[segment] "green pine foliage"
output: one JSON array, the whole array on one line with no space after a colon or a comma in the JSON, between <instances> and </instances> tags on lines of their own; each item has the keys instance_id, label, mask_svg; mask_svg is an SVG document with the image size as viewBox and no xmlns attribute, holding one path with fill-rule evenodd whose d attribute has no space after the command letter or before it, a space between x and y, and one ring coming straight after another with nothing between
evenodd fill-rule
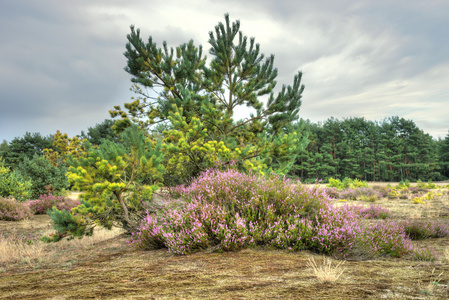
<instances>
[{"instance_id":1,"label":"green pine foliage","mask_svg":"<svg viewBox=\"0 0 449 300\"><path fill-rule=\"evenodd\" d=\"M208 65L201 46L196 47L192 41L170 49L165 41L160 49L150 36L147 43L142 40L139 29L131 28L125 54L128 61L126 71L132 75L133 89L139 97L132 102L124 104L124 111L117 105L111 113L112 117L122 117L116 122L115 129L119 131L133 123L152 130L154 138L163 139L163 148L167 158L167 175L184 181L203 172L210 167L225 167L231 163L237 165L240 169L266 173L273 171L284 174L290 170L301 149L307 144L307 139L301 127L291 125L297 120L304 86L300 84L302 75L300 72L294 77L292 86L283 85L279 92L275 93L277 70L274 66L274 55L264 56L254 38L248 38L240 30L240 21L231 22L228 15L225 15L225 23L220 22L209 34L210 56ZM234 120L234 111L244 106L251 108L253 112L247 119L239 121ZM262 100L262 96L267 98L266 105ZM144 90L151 90L150 95Z\"/></svg>"},{"instance_id":2,"label":"green pine foliage","mask_svg":"<svg viewBox=\"0 0 449 300\"><path fill-rule=\"evenodd\" d=\"M83 223L94 223L109 228L114 225L129 231L133 230L141 216L145 211L146 205L151 201L154 191L158 189L158 185L162 180L164 169L161 163L163 158L161 150L161 143L151 142L135 125L128 128L120 135L121 143L115 143L105 139L98 148L85 141L86 153L79 157L73 157L68 161L70 166L67 175L70 183L77 189L83 192L80 196L81 205L72 210L73 214L84 218Z\"/></svg>"},{"instance_id":3,"label":"green pine foliage","mask_svg":"<svg viewBox=\"0 0 449 300\"><path fill-rule=\"evenodd\" d=\"M449 178L449 132L445 138L445 139L439 141L438 145L439 163L441 170L442 175L446 178Z\"/></svg>"},{"instance_id":4,"label":"green pine foliage","mask_svg":"<svg viewBox=\"0 0 449 300\"><path fill-rule=\"evenodd\" d=\"M69 187L67 179L65 175L68 169L63 165L55 166L47 159L43 156L35 155L32 159L26 158L18 165L17 171L32 184L30 197L33 199L37 199L41 195L48 193L49 189L54 195L60 195L62 191Z\"/></svg>"},{"instance_id":5,"label":"green pine foliage","mask_svg":"<svg viewBox=\"0 0 449 300\"><path fill-rule=\"evenodd\" d=\"M11 171L10 168L5 166L3 159L0 158L0 197L7 197L12 196L18 201L24 201L30 198L31 190L31 186L32 188L31 182L27 180L19 173L15 171Z\"/></svg>"},{"instance_id":6,"label":"green pine foliage","mask_svg":"<svg viewBox=\"0 0 449 300\"><path fill-rule=\"evenodd\" d=\"M367 121L363 118L352 118L341 120L330 118L326 122L314 124L310 122L306 122L310 142L296 160L293 173L299 175L302 181L309 181L318 178L327 180L331 177L335 179L348 178L357 179L363 181L415 181L419 179L428 180L435 180L444 178L444 165L441 161L445 153L442 149L442 141L438 146L436 141L429 135L420 130L412 121L397 117L393 117L380 122Z\"/></svg>"},{"instance_id":7,"label":"green pine foliage","mask_svg":"<svg viewBox=\"0 0 449 300\"><path fill-rule=\"evenodd\" d=\"M34 155L43 155L43 150L47 148L52 148L52 142L53 138L51 135L46 137L43 136L39 133L32 133L27 132L23 137L16 137L9 143L8 147L3 146L0 155L3 157L5 165L14 169L26 158L32 159Z\"/></svg>"},{"instance_id":8,"label":"green pine foliage","mask_svg":"<svg viewBox=\"0 0 449 300\"><path fill-rule=\"evenodd\" d=\"M53 225L53 229L55 229L56 233L49 237L44 235L41 239L45 242L55 242L61 240L64 236L75 237L80 237L84 235L89 235L92 233L93 227L89 227L86 221L80 216L73 215L71 212L63 209L59 211L56 207L52 207L52 210L48 209L47 213L52 220Z\"/></svg>"}]
</instances>

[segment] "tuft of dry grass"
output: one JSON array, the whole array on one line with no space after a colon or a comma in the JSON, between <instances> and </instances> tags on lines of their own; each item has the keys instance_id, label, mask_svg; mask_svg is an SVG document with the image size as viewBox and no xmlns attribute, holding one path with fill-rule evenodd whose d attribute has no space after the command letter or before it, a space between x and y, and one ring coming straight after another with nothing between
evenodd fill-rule
<instances>
[{"instance_id":1,"label":"tuft of dry grass","mask_svg":"<svg viewBox=\"0 0 449 300\"><path fill-rule=\"evenodd\" d=\"M315 276L320 283L334 283L338 280L345 270L346 269L341 267L344 263L344 261L341 261L334 266L332 266L332 262L330 258L325 258L323 255L323 261L321 265L317 264L313 257L308 259L307 265L313 270Z\"/></svg>"},{"instance_id":2,"label":"tuft of dry grass","mask_svg":"<svg viewBox=\"0 0 449 300\"><path fill-rule=\"evenodd\" d=\"M443 253L445 259L449 262L449 247L446 247L444 251L444 255Z\"/></svg>"}]
</instances>

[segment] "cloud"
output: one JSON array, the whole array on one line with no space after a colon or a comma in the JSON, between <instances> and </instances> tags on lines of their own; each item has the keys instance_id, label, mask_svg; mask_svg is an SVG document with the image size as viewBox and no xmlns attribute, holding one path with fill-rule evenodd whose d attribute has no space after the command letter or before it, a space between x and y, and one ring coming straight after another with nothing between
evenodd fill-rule
<instances>
[{"instance_id":1,"label":"cloud","mask_svg":"<svg viewBox=\"0 0 449 300\"><path fill-rule=\"evenodd\" d=\"M193 39L196 45L203 45L203 53L209 56L208 34L227 12L233 20L240 19L243 33L256 39L264 54L276 54L275 65L279 69L278 88L293 81L293 76L300 70L304 72L303 82L306 86L301 115L314 121L324 120L330 117L362 116L378 120L394 115L412 119L422 128L436 137L446 135L449 124L447 107L449 79L449 42L444 37L449 35L448 2L435 0L398 2L387 1L321 0L312 2L281 0L218 1L214 0L184 1L176 0L161 1L85 0L64 2L53 0L31 1L17 0L0 2L0 26L5 29L0 34L2 41L0 48L0 138L9 140L28 131L50 134L60 130L74 136L109 117L108 110L130 100L130 77L122 68L127 64L124 55L126 39L131 23L141 30L143 40L151 36L160 46L164 40L172 47Z\"/></svg>"}]
</instances>

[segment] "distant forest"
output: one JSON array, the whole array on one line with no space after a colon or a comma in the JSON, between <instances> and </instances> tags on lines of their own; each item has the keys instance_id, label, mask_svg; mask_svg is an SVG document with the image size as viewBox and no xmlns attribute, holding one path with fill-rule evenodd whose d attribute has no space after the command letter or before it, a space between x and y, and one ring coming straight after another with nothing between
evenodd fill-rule
<instances>
[{"instance_id":1,"label":"distant forest","mask_svg":"<svg viewBox=\"0 0 449 300\"><path fill-rule=\"evenodd\" d=\"M369 121L362 118L350 118L342 120L331 118L324 122L314 123L304 119L294 128L302 127L307 134L309 142L305 148L297 154L297 158L287 176L297 178L304 182L312 182L316 179L322 179L326 181L330 178L344 179L345 177L369 181L400 181L407 180L412 181L445 180L449 178L449 134L443 139L436 140L426 133L419 129L413 121L397 117L391 117L381 121ZM26 158L32 159L34 155L43 155L43 148L54 148L52 142L53 136L44 137L37 133L27 133L22 137L16 137L8 144L5 140L0 146L0 155L6 165L14 169ZM117 136L111 128L114 120L107 120L81 133L78 137L88 139L93 145L99 145L102 138L118 142Z\"/></svg>"},{"instance_id":2,"label":"distant forest","mask_svg":"<svg viewBox=\"0 0 449 300\"><path fill-rule=\"evenodd\" d=\"M436 140L418 128L413 121L397 117L392 117L379 122L366 120L362 118L350 118L342 120L331 118L322 123L313 123L305 121L309 134L308 138L310 142L305 149L299 154L290 174L292 176L299 177L303 181L311 181L317 178L325 180L332 178L349 178L370 181L435 180L446 180L449 176L449 133L445 139Z\"/></svg>"}]
</instances>

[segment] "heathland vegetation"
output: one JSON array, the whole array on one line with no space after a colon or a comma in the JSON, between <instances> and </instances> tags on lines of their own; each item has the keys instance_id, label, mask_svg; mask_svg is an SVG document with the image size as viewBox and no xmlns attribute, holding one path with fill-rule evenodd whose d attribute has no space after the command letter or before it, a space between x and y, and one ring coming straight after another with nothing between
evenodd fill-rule
<instances>
[{"instance_id":1,"label":"heathland vegetation","mask_svg":"<svg viewBox=\"0 0 449 300\"><path fill-rule=\"evenodd\" d=\"M0 223L5 229L0 236L0 271L16 272L23 265L46 269L55 278L66 278L57 272L59 260L65 265L76 250L79 269L70 277L89 276L108 267L115 272L102 272L102 283L109 288L96 294L104 298L148 296L163 285L171 292L157 292L168 297L221 297L229 291L229 299L242 296L222 278L223 261L231 253L242 260L233 270L243 275L269 268L268 278L278 278L275 287L272 279L251 277L251 284L237 277L247 298L258 298L269 295L284 295L288 299L304 278L292 271L292 262L310 271L321 285L342 281L341 288L328 286L330 290L352 297L382 296L389 297L415 296L420 293L442 297L448 296L449 226L448 184L440 182L449 177L449 135L443 140L435 140L416 126L413 121L392 117L377 123L360 118L332 119L316 124L299 118L303 87L300 72L294 76L292 85L285 85L275 94L277 70L274 66L274 56L264 56L254 39L242 35L239 21L231 22L226 14L224 23L220 23L209 33L210 57L206 60L202 48L191 41L173 49L165 43L160 47L150 38L145 43L138 29L131 27L125 54L136 98L109 111L114 120L107 120L72 138L58 131L52 137L28 133L0 146ZM367 275L359 274L357 268L368 260L376 260L394 269L425 264L428 277L421 278L417 268L404 275L394 274L388 283L371 274L373 265L363 267ZM202 259L181 272L190 272L190 277L177 277L167 269L167 260L193 253ZM346 271L340 262L333 268L329 259L322 267L309 255L307 264L300 262L301 253L312 253L359 263ZM82 246L53 246L74 241L90 241L101 232L98 228L113 230L123 235L112 240L110 236ZM5 291L4 296L19 299L18 286L23 289L23 298L34 294L19 280L14 280ZM28 224L46 217L52 228L43 231L13 224ZM234 120L235 111L242 105L252 108L253 114L245 120ZM279 265L286 264L282 271L259 261L265 256L275 256ZM378 282L357 286L350 278L369 276ZM310 290L307 297L322 295L322 287ZM66 296L82 297L87 290L75 290ZM56 297L49 291L33 291L45 298ZM23 281L38 282L41 275L33 274ZM144 287L137 282L142 278L155 284ZM172 290L178 279L187 284ZM224 286L222 290L211 290L212 284ZM81 248L89 249L89 255L80 254ZM114 259L120 259L120 268L114 266ZM70 189L77 191L77 197L70 196ZM414 274L410 281L400 279ZM76 260L70 260L70 266L77 265ZM422 242L431 240L435 247ZM107 248L108 239L114 250Z\"/></svg>"}]
</instances>

